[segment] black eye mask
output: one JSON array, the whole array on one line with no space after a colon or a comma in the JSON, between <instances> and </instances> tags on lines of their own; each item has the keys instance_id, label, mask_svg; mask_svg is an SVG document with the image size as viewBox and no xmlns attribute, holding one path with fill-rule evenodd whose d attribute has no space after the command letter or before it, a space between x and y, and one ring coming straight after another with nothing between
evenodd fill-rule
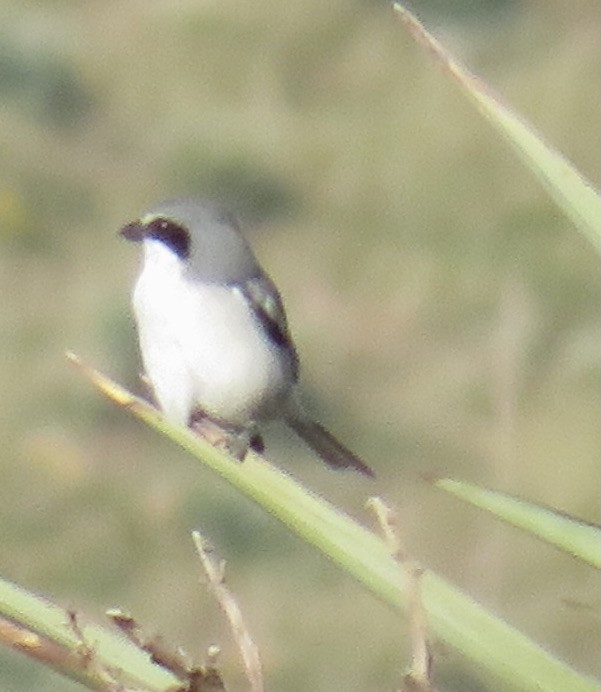
<instances>
[{"instance_id":1,"label":"black eye mask","mask_svg":"<svg viewBox=\"0 0 601 692\"><path fill-rule=\"evenodd\" d=\"M175 253L180 259L188 259L190 252L190 236L188 232L184 227L164 218L156 218L148 223L135 222L128 224L121 229L120 234L125 238L133 242L140 242L147 238L152 238L161 241Z\"/></svg>"}]
</instances>

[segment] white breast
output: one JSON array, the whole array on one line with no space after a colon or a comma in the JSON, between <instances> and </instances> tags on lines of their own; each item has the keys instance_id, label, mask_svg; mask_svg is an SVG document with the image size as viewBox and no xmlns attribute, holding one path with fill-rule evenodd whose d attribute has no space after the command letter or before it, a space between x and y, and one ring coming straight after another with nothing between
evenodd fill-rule
<instances>
[{"instance_id":1,"label":"white breast","mask_svg":"<svg viewBox=\"0 0 601 692\"><path fill-rule=\"evenodd\" d=\"M234 287L192 282L183 275L183 263L159 241L145 240L145 264L134 291L134 305L144 366L162 410L174 421L186 424L192 411L198 408L213 417L234 425L244 425L275 408L288 392L287 361L282 351L265 337L240 291Z\"/></svg>"}]
</instances>

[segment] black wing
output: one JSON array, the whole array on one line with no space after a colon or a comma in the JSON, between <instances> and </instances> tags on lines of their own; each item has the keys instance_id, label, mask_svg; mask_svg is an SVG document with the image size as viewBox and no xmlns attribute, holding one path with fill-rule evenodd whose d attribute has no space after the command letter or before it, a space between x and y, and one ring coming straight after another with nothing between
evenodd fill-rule
<instances>
[{"instance_id":1,"label":"black wing","mask_svg":"<svg viewBox=\"0 0 601 692\"><path fill-rule=\"evenodd\" d=\"M289 333L284 307L280 296L275 286L268 277L263 276L250 279L238 287L248 302L256 318L264 330L267 336L274 344L288 352L292 365L295 381L298 377L298 358Z\"/></svg>"}]
</instances>

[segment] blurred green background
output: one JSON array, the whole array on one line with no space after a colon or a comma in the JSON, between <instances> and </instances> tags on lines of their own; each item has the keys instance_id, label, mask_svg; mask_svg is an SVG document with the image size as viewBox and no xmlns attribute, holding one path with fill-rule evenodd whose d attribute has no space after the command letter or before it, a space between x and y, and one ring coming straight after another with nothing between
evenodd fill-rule
<instances>
[{"instance_id":1,"label":"blurred green background","mask_svg":"<svg viewBox=\"0 0 601 692\"><path fill-rule=\"evenodd\" d=\"M99 396L62 358L68 348L137 391L139 362L128 297L140 258L115 232L156 200L179 194L218 194L241 212L258 255L281 289L302 360L306 395L318 417L377 470L377 482L326 470L298 442L275 427L268 436L268 455L362 521L372 521L362 503L377 492L398 509L405 543L414 556L581 670L598 675L598 577L591 569L423 485L419 474L434 471L526 496L589 520L599 521L599 259L529 174L414 43L384 2L306 0L103 2L1 0L0 7L0 370L0 571L5 577L94 617L113 605L129 610L151 632L160 632L201 660L209 643L222 645L222 669L231 690L245 689L236 650L216 606L200 580L189 531L200 527L228 561L228 577L262 653L270 691L382 690L396 688L410 655L405 623L218 479ZM598 184L600 178L598 5L592 0L535 2L414 3L435 33ZM0 656L0 688L4 691L77 689L58 676L2 649ZM434 649L441 685L452 690L485 689L445 646Z\"/></svg>"}]
</instances>

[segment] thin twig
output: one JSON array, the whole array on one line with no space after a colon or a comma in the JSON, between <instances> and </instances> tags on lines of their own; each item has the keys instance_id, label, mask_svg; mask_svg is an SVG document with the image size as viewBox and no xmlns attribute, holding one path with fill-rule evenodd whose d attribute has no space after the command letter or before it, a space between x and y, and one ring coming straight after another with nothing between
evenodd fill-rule
<instances>
[{"instance_id":1,"label":"thin twig","mask_svg":"<svg viewBox=\"0 0 601 692\"><path fill-rule=\"evenodd\" d=\"M420 584L423 570L417 562L409 557L403 546L398 525L397 517L393 510L379 497L370 497L366 506L374 512L386 543L392 556L407 573L409 586L409 620L412 657L410 669L403 679L403 687L406 692L435 692L432 680L432 656L429 643L426 619L422 601Z\"/></svg>"},{"instance_id":2,"label":"thin twig","mask_svg":"<svg viewBox=\"0 0 601 692\"><path fill-rule=\"evenodd\" d=\"M198 531L192 531L192 537L203 568L208 578L211 589L216 599L228 620L235 640L240 652L245 672L252 692L264 692L264 684L259 650L252 639L244 621L241 611L236 600L224 583L224 576L225 562L212 554L213 549Z\"/></svg>"},{"instance_id":3,"label":"thin twig","mask_svg":"<svg viewBox=\"0 0 601 692\"><path fill-rule=\"evenodd\" d=\"M179 679L184 680L188 679L191 666L184 652L180 649L167 644L161 636L157 635L149 636L145 634L136 620L130 615L119 609L111 609L106 611L106 615L123 634L130 641L143 651L149 654L153 662L171 672Z\"/></svg>"},{"instance_id":4,"label":"thin twig","mask_svg":"<svg viewBox=\"0 0 601 692\"><path fill-rule=\"evenodd\" d=\"M126 692L126 688L119 683L104 667L96 664L93 649L81 638L80 648L70 648L30 630L18 623L0 616L0 641L15 650L20 652L41 663L63 672L73 679L78 679L89 688L104 692ZM69 617L72 628L76 635L81 632L78 624L73 627L76 620L70 612Z\"/></svg>"},{"instance_id":5,"label":"thin twig","mask_svg":"<svg viewBox=\"0 0 601 692\"><path fill-rule=\"evenodd\" d=\"M367 508L374 512L385 541L389 549L391 555L398 562L404 562L406 557L400 537L397 518L394 512L385 503L380 497L374 496L369 498L366 504Z\"/></svg>"},{"instance_id":6,"label":"thin twig","mask_svg":"<svg viewBox=\"0 0 601 692\"><path fill-rule=\"evenodd\" d=\"M433 659L428 635L426 618L421 595L421 578L424 570L413 560L407 567L410 575L409 584L409 605L412 654L412 661L410 669L404 678L405 689L409 692L435 692L432 677Z\"/></svg>"},{"instance_id":7,"label":"thin twig","mask_svg":"<svg viewBox=\"0 0 601 692\"><path fill-rule=\"evenodd\" d=\"M211 647L207 655L208 660L207 665L199 666L191 665L187 656L180 648L174 648L166 643L161 636L149 636L145 634L137 621L130 615L118 609L111 609L105 613L125 637L139 648L149 654L153 662L171 672L185 684L180 688L186 692L225 692L225 686L216 665L217 658L219 653L218 647Z\"/></svg>"}]
</instances>

